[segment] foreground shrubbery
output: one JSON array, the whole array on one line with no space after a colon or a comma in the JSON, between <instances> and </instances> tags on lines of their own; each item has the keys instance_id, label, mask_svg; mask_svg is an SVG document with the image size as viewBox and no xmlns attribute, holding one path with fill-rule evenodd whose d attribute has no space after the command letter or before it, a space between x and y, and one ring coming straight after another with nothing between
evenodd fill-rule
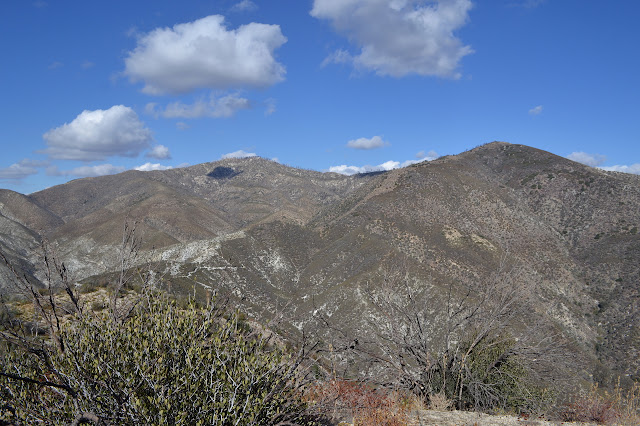
<instances>
[{"instance_id":1,"label":"foreground shrubbery","mask_svg":"<svg viewBox=\"0 0 640 426\"><path fill-rule=\"evenodd\" d=\"M607 425L613 424L620 425L640 425L640 383L634 383L628 390L623 390L619 382L611 392L599 388L597 384L592 386L588 391L581 395L576 396L568 403L560 408L559 416L561 420L573 422L594 422Z\"/></svg>"},{"instance_id":2,"label":"foreground shrubbery","mask_svg":"<svg viewBox=\"0 0 640 426\"><path fill-rule=\"evenodd\" d=\"M452 408L519 413L549 411L553 395L543 385L545 377L534 368L551 365L559 358L550 350L560 348L552 338L536 338L533 327L524 328L516 338L506 325L521 313L520 301L529 294L510 280L497 279L468 289L459 297L450 286L442 313L444 326L440 331L428 329L430 314L404 281L386 277L382 293L369 293L370 300L386 320L377 322L377 339L369 340L349 338L340 355L360 357L382 375L368 377L370 382L348 381L334 377L325 382L309 383L302 370L313 360L304 344L296 354L271 341L269 332L249 327L237 313L213 307L202 308L192 303L179 303L156 288L154 274L136 270L126 262L127 256L135 255L136 240L124 238L122 270L115 283L96 292L106 297L102 301L88 296L94 289L78 294L67 278L65 266L46 256L47 289L36 289L0 255L13 273L22 299L0 304L0 424L83 424L316 424L323 418L351 420L355 425L375 424L393 426L408 423L412 409L422 406L444 410ZM640 391L636 386L627 395L592 392L563 408L562 419L606 422L637 421ZM32 306L30 323L21 307ZM134 289L130 270L138 274ZM320 379L327 370L314 369ZM329 352L335 356L333 344Z\"/></svg>"},{"instance_id":3,"label":"foreground shrubbery","mask_svg":"<svg viewBox=\"0 0 640 426\"><path fill-rule=\"evenodd\" d=\"M399 426L408 424L410 412L416 402L396 392L390 392L384 389L376 389L361 382L335 378L324 382L317 382L310 386L306 393L306 399L321 406L327 417L334 419L346 418L351 420L354 426L366 426L370 425L387 426Z\"/></svg>"},{"instance_id":4,"label":"foreground shrubbery","mask_svg":"<svg viewBox=\"0 0 640 426\"><path fill-rule=\"evenodd\" d=\"M181 310L163 294L155 293L144 299L128 318L116 322L108 313L90 315L78 313L62 327L58 338L62 345L61 350L45 340L27 347L21 339L5 339L0 362L0 420L30 423L43 422L57 424L83 420L115 424L272 424L287 420L305 423L305 406L298 393L299 378L297 362L263 337L257 336L233 314L222 315L220 311L191 306ZM14 328L4 329L5 337L20 332Z\"/></svg>"}]
</instances>

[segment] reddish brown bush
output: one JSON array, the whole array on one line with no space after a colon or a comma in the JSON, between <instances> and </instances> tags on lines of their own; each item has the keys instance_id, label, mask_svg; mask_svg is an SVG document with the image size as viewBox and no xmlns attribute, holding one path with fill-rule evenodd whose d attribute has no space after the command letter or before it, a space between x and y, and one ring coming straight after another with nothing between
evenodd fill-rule
<instances>
[{"instance_id":1,"label":"reddish brown bush","mask_svg":"<svg viewBox=\"0 0 640 426\"><path fill-rule=\"evenodd\" d=\"M576 399L563 407L560 416L563 421L596 422L600 424L606 424L635 425L640 424L640 385L638 382L625 392L618 383L612 393L600 390L597 384L593 385L587 394Z\"/></svg>"},{"instance_id":2,"label":"reddish brown bush","mask_svg":"<svg viewBox=\"0 0 640 426\"><path fill-rule=\"evenodd\" d=\"M354 426L376 425L387 426L397 426L406 425L408 418L408 405L402 403L400 398L397 394L382 390L373 388L361 382L341 379L335 379L330 381L316 384L308 394L308 399L318 405L323 406L323 410L334 417L349 417L353 419Z\"/></svg>"}]
</instances>

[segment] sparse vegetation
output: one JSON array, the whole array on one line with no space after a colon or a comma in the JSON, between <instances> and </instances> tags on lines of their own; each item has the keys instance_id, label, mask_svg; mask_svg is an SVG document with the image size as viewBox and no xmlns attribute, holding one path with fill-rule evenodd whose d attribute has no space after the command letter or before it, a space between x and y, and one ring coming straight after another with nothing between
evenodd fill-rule
<instances>
[{"instance_id":1,"label":"sparse vegetation","mask_svg":"<svg viewBox=\"0 0 640 426\"><path fill-rule=\"evenodd\" d=\"M612 425L626 425L631 426L640 424L640 383L635 383L632 387L625 391L620 385L619 381L611 392L599 388L597 384L592 385L589 390L581 395L575 397L561 408L560 413L560 417L563 421L578 422L595 422L599 424Z\"/></svg>"},{"instance_id":2,"label":"sparse vegetation","mask_svg":"<svg viewBox=\"0 0 640 426\"><path fill-rule=\"evenodd\" d=\"M67 278L65 265L48 256L46 260L52 274L46 293L37 290L3 258L14 274L18 288L30 295L39 321L46 326L46 331L18 319L5 302L0 327L0 421L12 423L81 424L223 424L268 425L294 421L298 424L311 424L311 419L302 398L302 386L306 383L302 363L309 358L307 346L289 353L273 342L271 333L249 327L240 314L211 304L208 308L199 307L193 302L184 306L149 285L134 301L118 297L117 290L124 288L128 274L124 269L107 302L107 309L103 311L93 306L88 311ZM127 258L135 254L137 244L131 229L131 235L123 240L123 252Z\"/></svg>"},{"instance_id":3,"label":"sparse vegetation","mask_svg":"<svg viewBox=\"0 0 640 426\"><path fill-rule=\"evenodd\" d=\"M375 389L363 382L335 378L325 382L321 381L310 387L307 396L308 400L323 407L324 413L335 421L345 418L351 420L354 426L368 426L372 425L387 426L399 426L407 424L412 406L410 399L398 393L390 392L384 389Z\"/></svg>"},{"instance_id":4,"label":"sparse vegetation","mask_svg":"<svg viewBox=\"0 0 640 426\"><path fill-rule=\"evenodd\" d=\"M69 423L84 418L112 424L238 424L274 424L284 420L304 421L305 405L298 393L298 363L266 339L255 335L240 326L238 314L232 313L224 318L219 311L191 306L182 311L163 294L151 293L131 316L120 322L112 321L108 315L77 315L63 327L59 338L65 344L62 353L44 342L38 345L38 353L28 353L18 341L5 342L0 381L4 411L0 417L9 421L59 423Z\"/></svg>"},{"instance_id":5,"label":"sparse vegetation","mask_svg":"<svg viewBox=\"0 0 640 426\"><path fill-rule=\"evenodd\" d=\"M424 406L514 413L554 407L554 389L562 396L595 382L612 394L615 378L621 375L625 392L640 378L638 295L640 177L591 169L539 150L504 143L486 145L471 152L379 175L344 176L297 170L260 159L231 160L150 174L136 173L76 181L16 199L18 195L0 191L4 231L0 233L0 246L12 263L35 285L34 295L27 285L21 298L5 299L4 322L22 327L31 344L48 342L51 353L59 352L57 340L78 317L78 309L83 315L116 322L145 313L138 296L149 290L144 283L154 281L170 295L167 301L177 313L204 309L217 288L251 318L237 318L238 333L250 335L286 303L291 316L270 329L283 337L282 345L267 344L267 351L286 347L299 330L339 347L335 331L323 329L314 314L328 318L345 333L336 379L345 377L379 396L409 395ZM137 219L146 240L139 258L120 268L134 274L117 274L119 233L113 231L126 216ZM40 264L34 264L40 239L47 235L72 268L70 292L77 298L77 306L62 283L55 265L50 262L50 286ZM405 261L407 272L393 281L384 277L385 253ZM503 281L491 279L506 252L523 268L516 277L503 270ZM318 353L316 378L327 381L328 352ZM0 264L0 292L7 294L6 268ZM156 276L147 275L145 263L153 260ZM59 301L53 313L49 298ZM14 340L14 350L25 350Z\"/></svg>"},{"instance_id":6,"label":"sparse vegetation","mask_svg":"<svg viewBox=\"0 0 640 426\"><path fill-rule=\"evenodd\" d=\"M370 290L369 297L385 321L377 321L377 335L373 344L367 343L365 338L350 336L351 343L344 345L346 351L361 359L362 364L374 365L375 375L381 385L412 393L427 405L441 405L442 401L459 410L526 412L539 412L551 404L555 393L549 387L553 368L544 370L559 360L561 343L554 336L541 334L535 325L524 328L519 335L513 335L513 321L520 316L526 299L532 295L531 290L518 284L518 270L505 262L505 270L497 272L492 279L481 284L468 286L462 294L451 285L444 301L435 302L441 306L435 316L444 317L441 328L435 331L429 324L429 317L435 315L429 311L428 300L436 301L436 297L417 294L409 285L402 267L382 271L383 291Z\"/></svg>"}]
</instances>

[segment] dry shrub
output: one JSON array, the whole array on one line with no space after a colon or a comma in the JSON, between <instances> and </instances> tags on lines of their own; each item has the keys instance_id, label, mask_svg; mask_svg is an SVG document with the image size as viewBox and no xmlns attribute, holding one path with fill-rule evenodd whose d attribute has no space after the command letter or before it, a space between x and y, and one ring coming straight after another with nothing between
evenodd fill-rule
<instances>
[{"instance_id":1,"label":"dry shrub","mask_svg":"<svg viewBox=\"0 0 640 426\"><path fill-rule=\"evenodd\" d=\"M627 391L623 391L620 385L620 381L618 379L618 383L614 390L612 395L619 412L619 416L618 423L624 425L640 425L640 382L635 382Z\"/></svg>"},{"instance_id":2,"label":"dry shrub","mask_svg":"<svg viewBox=\"0 0 640 426\"><path fill-rule=\"evenodd\" d=\"M431 410L442 411L447 411L451 409L452 405L452 401L447 398L445 394L441 392L441 393L434 394L430 395L429 400L429 407Z\"/></svg>"},{"instance_id":3,"label":"dry shrub","mask_svg":"<svg viewBox=\"0 0 640 426\"><path fill-rule=\"evenodd\" d=\"M612 392L605 391L601 391L597 384L592 385L589 391L586 395L577 398L562 408L561 417L563 421L595 422L600 424L611 425L636 425L640 424L640 383L634 383L632 387L626 391L621 388L619 379L618 383Z\"/></svg>"},{"instance_id":4,"label":"dry shrub","mask_svg":"<svg viewBox=\"0 0 640 426\"><path fill-rule=\"evenodd\" d=\"M335 379L330 381L319 383L312 387L308 393L307 398L328 415L334 418L352 417L354 426L378 425L383 426L399 426L407 424L409 411L411 407L409 400L396 393L370 387L366 383L341 379Z\"/></svg>"}]
</instances>

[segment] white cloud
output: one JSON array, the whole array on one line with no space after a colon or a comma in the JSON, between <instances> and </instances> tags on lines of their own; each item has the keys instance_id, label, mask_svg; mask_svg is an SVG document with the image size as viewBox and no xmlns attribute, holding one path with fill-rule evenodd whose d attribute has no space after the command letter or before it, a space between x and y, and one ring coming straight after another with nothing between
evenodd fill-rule
<instances>
[{"instance_id":1,"label":"white cloud","mask_svg":"<svg viewBox=\"0 0 640 426\"><path fill-rule=\"evenodd\" d=\"M244 25L234 30L227 30L223 16L213 15L188 23L178 24L171 28L158 28L139 37L137 47L129 53L125 61L125 74L134 82L140 81L144 82L143 92L150 94L177 93L184 93L200 88L210 88L223 89L245 87L266 87L284 80L285 70L284 66L276 61L274 51L287 41L279 26L255 23Z\"/></svg>"},{"instance_id":2,"label":"white cloud","mask_svg":"<svg viewBox=\"0 0 640 426\"><path fill-rule=\"evenodd\" d=\"M394 169L406 167L410 165L426 161L430 161L438 157L436 153L432 151L429 152L435 154L435 156L428 156L415 160L408 160L401 163L400 162L391 160L378 165L352 166L344 165L334 166L330 167L328 171L347 175L351 175L361 173L367 173L384 171L388 171Z\"/></svg>"},{"instance_id":3,"label":"white cloud","mask_svg":"<svg viewBox=\"0 0 640 426\"><path fill-rule=\"evenodd\" d=\"M174 168L171 166L165 166L158 163L153 164L149 162L148 162L144 164L134 168L136 169L134 170L143 171L165 170L166 170Z\"/></svg>"},{"instance_id":4,"label":"white cloud","mask_svg":"<svg viewBox=\"0 0 640 426\"><path fill-rule=\"evenodd\" d=\"M55 159L90 161L101 160L111 156L135 157L143 150L147 148L152 140L151 132L139 119L137 115L131 108L121 105L116 105L107 110L84 111L71 122L50 130L43 135L48 147L41 152L46 154Z\"/></svg>"},{"instance_id":5,"label":"white cloud","mask_svg":"<svg viewBox=\"0 0 640 426\"><path fill-rule=\"evenodd\" d=\"M26 159L23 159L22 161L13 164L8 167L4 168L0 168L0 180L21 180L27 177L38 173L38 167L46 166L47 162L43 162Z\"/></svg>"},{"instance_id":6,"label":"white cloud","mask_svg":"<svg viewBox=\"0 0 640 426\"><path fill-rule=\"evenodd\" d=\"M225 154L221 156L221 159L242 158L254 157L258 155L254 153L245 152L244 150L239 150L237 151Z\"/></svg>"},{"instance_id":7,"label":"white cloud","mask_svg":"<svg viewBox=\"0 0 640 426\"><path fill-rule=\"evenodd\" d=\"M258 9L258 7L253 1L249 0L243 0L235 4L231 9L232 12L250 12L254 11Z\"/></svg>"},{"instance_id":8,"label":"white cloud","mask_svg":"<svg viewBox=\"0 0 640 426\"><path fill-rule=\"evenodd\" d=\"M600 167L601 169L609 171L613 171L627 173L636 174L640 174L640 163L634 163L636 164L628 165L617 165L604 167Z\"/></svg>"},{"instance_id":9,"label":"white cloud","mask_svg":"<svg viewBox=\"0 0 640 426\"><path fill-rule=\"evenodd\" d=\"M169 148L163 145L156 145L145 155L146 157L160 160L164 159L168 159L172 158L170 153Z\"/></svg>"},{"instance_id":10,"label":"white cloud","mask_svg":"<svg viewBox=\"0 0 640 426\"><path fill-rule=\"evenodd\" d=\"M367 173L391 170L400 167L400 163L396 161L388 161L382 164L374 166L370 165L360 166L352 166L344 165L334 166L330 167L328 171L347 175L351 175L361 173Z\"/></svg>"},{"instance_id":11,"label":"white cloud","mask_svg":"<svg viewBox=\"0 0 640 426\"><path fill-rule=\"evenodd\" d=\"M541 5L547 1L545 0L520 0L520 1L512 3L511 3L507 6L514 7L521 7L527 9L532 9L537 7Z\"/></svg>"},{"instance_id":12,"label":"white cloud","mask_svg":"<svg viewBox=\"0 0 640 426\"><path fill-rule=\"evenodd\" d=\"M530 109L529 112L530 115L537 115L541 114L543 110L543 106L542 105L538 105L533 108Z\"/></svg>"},{"instance_id":13,"label":"white cloud","mask_svg":"<svg viewBox=\"0 0 640 426\"><path fill-rule=\"evenodd\" d=\"M410 74L459 78L458 65L463 57L473 52L470 46L465 46L453 33L468 22L468 13L472 6L471 0L441 0L426 2L421 0L315 0L310 14L316 18L329 20L338 32L345 35L360 50L355 56L344 50L337 51L324 62L352 62L355 67L374 71L378 74L400 77Z\"/></svg>"},{"instance_id":14,"label":"white cloud","mask_svg":"<svg viewBox=\"0 0 640 426\"><path fill-rule=\"evenodd\" d=\"M326 57L321 64L323 67L332 63L338 64L342 64L349 63L353 62L354 58L348 51L342 49L338 49Z\"/></svg>"},{"instance_id":15,"label":"white cloud","mask_svg":"<svg viewBox=\"0 0 640 426\"><path fill-rule=\"evenodd\" d=\"M265 116L269 116L275 113L276 111L276 100L272 98L268 98L270 99L266 99L264 103L265 103L266 107L264 114Z\"/></svg>"},{"instance_id":16,"label":"white cloud","mask_svg":"<svg viewBox=\"0 0 640 426\"><path fill-rule=\"evenodd\" d=\"M185 104L179 101L168 104L164 109L159 109L156 103L150 103L145 106L145 112L156 117L161 116L165 118L181 118L190 119L206 117L219 118L228 118L234 116L238 111L251 108L251 104L249 100L235 95L227 95L217 99L212 93L208 101L203 100L199 100L191 104Z\"/></svg>"},{"instance_id":17,"label":"white cloud","mask_svg":"<svg viewBox=\"0 0 640 426\"><path fill-rule=\"evenodd\" d=\"M179 130L186 130L190 128L190 127L187 123L183 122L178 122L177 121L176 126Z\"/></svg>"},{"instance_id":18,"label":"white cloud","mask_svg":"<svg viewBox=\"0 0 640 426\"><path fill-rule=\"evenodd\" d=\"M425 159L429 159L430 160L435 159L439 157L439 155L436 151L432 150L428 151L426 154L424 150L417 152L415 156L415 157L421 161Z\"/></svg>"},{"instance_id":19,"label":"white cloud","mask_svg":"<svg viewBox=\"0 0 640 426\"><path fill-rule=\"evenodd\" d=\"M57 166L52 166L47 169L47 174L51 176L66 176L89 177L93 177L109 175L125 172L126 168L122 166L115 166L111 164L100 164L102 165L90 166L83 166L68 170L59 170Z\"/></svg>"},{"instance_id":20,"label":"white cloud","mask_svg":"<svg viewBox=\"0 0 640 426\"><path fill-rule=\"evenodd\" d=\"M385 141L379 136L374 136L369 139L365 138L361 138L354 140L348 141L347 146L350 148L356 149L367 150L379 148L390 144Z\"/></svg>"},{"instance_id":21,"label":"white cloud","mask_svg":"<svg viewBox=\"0 0 640 426\"><path fill-rule=\"evenodd\" d=\"M415 155L416 159L414 160L407 160L402 163L400 167L405 167L410 165L419 163L425 161L431 161L437 159L439 156L439 154L433 150L431 150L425 154L424 151L420 151Z\"/></svg>"},{"instance_id":22,"label":"white cloud","mask_svg":"<svg viewBox=\"0 0 640 426\"><path fill-rule=\"evenodd\" d=\"M85 69L89 69L95 66L95 63L90 61L84 61L81 65L82 68Z\"/></svg>"},{"instance_id":23,"label":"white cloud","mask_svg":"<svg viewBox=\"0 0 640 426\"><path fill-rule=\"evenodd\" d=\"M153 116L157 119L160 114L158 110L158 103L154 102L150 102L145 105L145 106L144 110L145 114Z\"/></svg>"},{"instance_id":24,"label":"white cloud","mask_svg":"<svg viewBox=\"0 0 640 426\"><path fill-rule=\"evenodd\" d=\"M590 154L583 152L573 152L566 157L569 159L592 167L596 167L602 164L606 161L606 156L598 154Z\"/></svg>"},{"instance_id":25,"label":"white cloud","mask_svg":"<svg viewBox=\"0 0 640 426\"><path fill-rule=\"evenodd\" d=\"M378 171L372 169L376 166L364 166L362 167L356 166L340 165L338 166L333 166L329 167L328 172L339 173L339 174L350 175L361 173L366 173L374 171Z\"/></svg>"},{"instance_id":26,"label":"white cloud","mask_svg":"<svg viewBox=\"0 0 640 426\"><path fill-rule=\"evenodd\" d=\"M52 70L54 69L57 69L63 67L64 65L62 62L56 61L52 63L47 67Z\"/></svg>"},{"instance_id":27,"label":"white cloud","mask_svg":"<svg viewBox=\"0 0 640 426\"><path fill-rule=\"evenodd\" d=\"M573 152L567 156L568 159L593 167L597 167L603 170L620 172L634 174L640 174L640 163L636 163L631 165L600 166L607 161L607 157L600 154L590 154L583 152Z\"/></svg>"}]
</instances>

